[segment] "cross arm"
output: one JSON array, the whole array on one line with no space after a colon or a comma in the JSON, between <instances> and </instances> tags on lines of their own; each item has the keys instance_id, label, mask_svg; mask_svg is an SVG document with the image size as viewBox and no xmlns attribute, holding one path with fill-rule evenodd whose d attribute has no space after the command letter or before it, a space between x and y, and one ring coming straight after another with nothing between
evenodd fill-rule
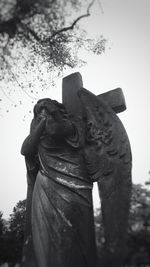
<instances>
[{"instance_id":1,"label":"cross arm","mask_svg":"<svg viewBox=\"0 0 150 267\"><path fill-rule=\"evenodd\" d=\"M98 95L98 97L108 103L115 112L117 113L124 112L122 111L126 110L126 105L124 96L123 92L121 88L117 88L112 90L111 90L105 93Z\"/></svg>"},{"instance_id":2,"label":"cross arm","mask_svg":"<svg viewBox=\"0 0 150 267\"><path fill-rule=\"evenodd\" d=\"M77 92L83 87L83 83L81 74L78 72L77 72L63 78L62 95L63 104L64 104L67 110L70 114L75 115L77 116L82 114L81 106L80 104L80 100L78 99ZM121 88L116 88L116 89L108 91L108 92L98 95L98 97L108 103L115 112L118 113L123 111L126 109L126 105L124 96L123 92Z\"/></svg>"}]
</instances>

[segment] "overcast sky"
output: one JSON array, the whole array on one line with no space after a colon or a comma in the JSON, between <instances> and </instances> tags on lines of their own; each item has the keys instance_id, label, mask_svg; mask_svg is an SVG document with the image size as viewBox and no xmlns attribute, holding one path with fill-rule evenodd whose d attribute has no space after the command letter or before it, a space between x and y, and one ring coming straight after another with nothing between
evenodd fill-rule
<instances>
[{"instance_id":1,"label":"overcast sky","mask_svg":"<svg viewBox=\"0 0 150 267\"><path fill-rule=\"evenodd\" d=\"M93 8L91 17L82 21L82 25L87 28L88 32L92 35L99 34L103 34L108 40L105 54L99 56L95 56L88 54L82 52L82 57L88 61L87 65L80 69L75 69L69 72L64 72L64 76L79 70L83 77L84 87L96 94L99 94L118 87L122 87L125 97L127 106L127 110L119 115L128 133L132 149L133 159L133 183L142 183L149 178L148 173L150 169L150 121L149 117L150 111L150 0L102 0L101 3L103 10L103 14L97 0L97 5ZM29 132L29 127L32 115L29 111L30 107L27 105L14 109L0 117L1 128L0 135L0 157L1 167L0 190L0 208L6 218L11 213L13 208L19 200L23 200L26 196L26 171L24 162L24 158L20 154L20 149L22 142ZM57 89L48 88L42 97L48 97L61 101L61 83L62 79L57 80ZM98 206L98 196L94 189L95 202ZM26 118L23 122L23 118L26 113Z\"/></svg>"}]
</instances>

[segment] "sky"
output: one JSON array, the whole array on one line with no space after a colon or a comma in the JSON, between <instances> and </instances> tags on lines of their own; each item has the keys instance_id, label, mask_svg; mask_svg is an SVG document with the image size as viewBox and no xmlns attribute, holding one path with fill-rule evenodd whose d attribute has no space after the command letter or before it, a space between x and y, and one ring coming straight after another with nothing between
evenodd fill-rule
<instances>
[{"instance_id":1,"label":"sky","mask_svg":"<svg viewBox=\"0 0 150 267\"><path fill-rule=\"evenodd\" d=\"M82 74L84 87L96 94L98 94L120 87L122 88L126 102L127 110L119 114L119 116L125 127L129 137L132 149L133 163L132 175L134 183L143 183L149 178L150 164L150 121L149 117L150 111L150 34L150 0L102 0L101 2L97 1L91 12L91 16L87 19L82 20L80 23L88 32L91 37L101 34L108 40L105 53L99 56L80 51L82 58L88 62L84 67L71 70L64 71L63 76L78 71ZM0 117L0 123L1 127L0 134L0 160L1 166L0 189L0 209L3 213L5 218L7 218L18 201L23 200L26 196L26 170L23 156L20 153L21 144L29 132L29 128L32 117L32 113L28 112L29 108L28 104L18 108L14 109ZM40 97L49 97L61 101L61 96L62 78L57 79L57 88L53 89L48 86L46 92ZM95 185L93 193L95 207L99 206L99 197ZM24 114L26 114L26 119L24 120Z\"/></svg>"}]
</instances>

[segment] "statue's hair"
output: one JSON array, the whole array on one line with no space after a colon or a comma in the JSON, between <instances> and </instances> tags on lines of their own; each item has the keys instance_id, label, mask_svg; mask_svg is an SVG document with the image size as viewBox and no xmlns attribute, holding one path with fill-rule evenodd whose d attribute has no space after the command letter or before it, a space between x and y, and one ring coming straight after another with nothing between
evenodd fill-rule
<instances>
[{"instance_id":1,"label":"statue's hair","mask_svg":"<svg viewBox=\"0 0 150 267\"><path fill-rule=\"evenodd\" d=\"M39 110L41 107L43 103L43 107L44 107L48 106L47 107L50 105L54 105L63 115L65 119L66 118L68 117L68 114L64 105L63 104L58 102L58 101L50 99L51 98L45 98L38 100L36 106L35 104L33 111L34 113L34 117L36 117L39 112Z\"/></svg>"}]
</instances>

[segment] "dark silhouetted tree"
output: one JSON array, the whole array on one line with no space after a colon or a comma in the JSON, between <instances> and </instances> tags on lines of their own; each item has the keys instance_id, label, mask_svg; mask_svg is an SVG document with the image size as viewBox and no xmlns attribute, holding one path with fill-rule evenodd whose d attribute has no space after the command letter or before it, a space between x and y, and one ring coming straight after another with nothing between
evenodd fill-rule
<instances>
[{"instance_id":1,"label":"dark silhouetted tree","mask_svg":"<svg viewBox=\"0 0 150 267\"><path fill-rule=\"evenodd\" d=\"M2 253L0 255L0 265L3 261L3 238L4 226L3 215L3 214L0 210L0 250Z\"/></svg>"},{"instance_id":2,"label":"dark silhouetted tree","mask_svg":"<svg viewBox=\"0 0 150 267\"><path fill-rule=\"evenodd\" d=\"M132 265L135 266L149 266L150 264L150 191L145 187L139 184L137 185L133 185L132 194L132 198L130 214L129 221L128 247L128 252L127 263Z\"/></svg>"},{"instance_id":3,"label":"dark silhouetted tree","mask_svg":"<svg viewBox=\"0 0 150 267\"><path fill-rule=\"evenodd\" d=\"M4 227L3 214L0 210L0 238L2 236Z\"/></svg>"},{"instance_id":4,"label":"dark silhouetted tree","mask_svg":"<svg viewBox=\"0 0 150 267\"><path fill-rule=\"evenodd\" d=\"M8 237L8 222L3 218L3 214L4 213L0 212L0 264L6 262L7 255L7 251Z\"/></svg>"},{"instance_id":5,"label":"dark silhouetted tree","mask_svg":"<svg viewBox=\"0 0 150 267\"><path fill-rule=\"evenodd\" d=\"M1 232L0 239L0 263L4 263L7 262L11 264L11 266L14 266L16 262L17 263L21 261L22 254L22 250L24 234L25 213L25 200L21 201L19 201L14 208L9 220L7 221L2 218L2 213L0 213L0 228Z\"/></svg>"},{"instance_id":6,"label":"dark silhouetted tree","mask_svg":"<svg viewBox=\"0 0 150 267\"><path fill-rule=\"evenodd\" d=\"M19 201L16 205L13 210L13 212L10 216L9 225L9 238L11 241L10 247L11 249L10 262L16 263L21 261L22 251L23 241L24 237L24 233L25 215L25 200L21 201Z\"/></svg>"},{"instance_id":7,"label":"dark silhouetted tree","mask_svg":"<svg viewBox=\"0 0 150 267\"><path fill-rule=\"evenodd\" d=\"M143 267L150 266L150 190L146 187L139 184L133 184L132 191L131 205L129 219L129 226L127 244L127 256L124 265L126 267ZM100 257L105 240L102 222L102 217L99 208L95 214L95 221L96 237L98 252L98 256ZM144 184L149 185L148 181Z\"/></svg>"}]
</instances>

